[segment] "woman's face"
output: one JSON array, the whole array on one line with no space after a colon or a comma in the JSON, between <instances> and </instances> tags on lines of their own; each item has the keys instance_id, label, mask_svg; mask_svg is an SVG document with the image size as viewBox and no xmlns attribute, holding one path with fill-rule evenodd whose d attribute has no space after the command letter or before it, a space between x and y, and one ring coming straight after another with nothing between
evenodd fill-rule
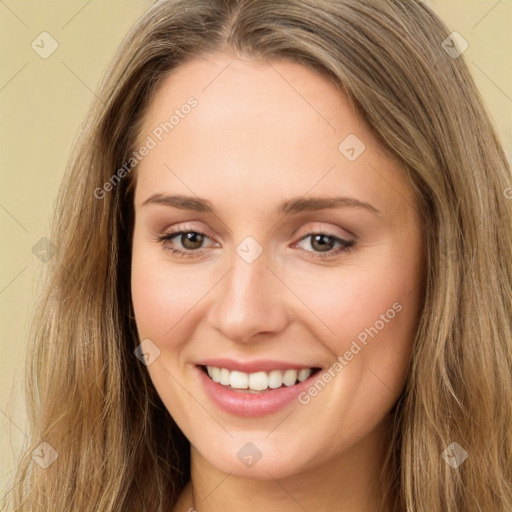
<instances>
[{"instance_id":1,"label":"woman's face","mask_svg":"<svg viewBox=\"0 0 512 512\"><path fill-rule=\"evenodd\" d=\"M184 64L164 81L146 113L138 147L143 158L137 170L131 287L137 326L148 372L163 402L202 459L222 472L258 478L283 477L330 463L364 445L377 447L389 412L403 389L422 299L422 238L415 198L396 161L385 154L350 104L326 78L296 63L241 61L222 54Z\"/></svg>"}]
</instances>

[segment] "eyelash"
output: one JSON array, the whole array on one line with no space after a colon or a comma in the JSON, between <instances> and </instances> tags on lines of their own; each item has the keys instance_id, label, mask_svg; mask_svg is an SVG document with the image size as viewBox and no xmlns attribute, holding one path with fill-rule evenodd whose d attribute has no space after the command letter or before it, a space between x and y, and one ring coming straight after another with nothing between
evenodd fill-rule
<instances>
[{"instance_id":1,"label":"eyelash","mask_svg":"<svg viewBox=\"0 0 512 512\"><path fill-rule=\"evenodd\" d=\"M302 237L297 243L298 243L307 238L316 235L320 235L328 237L332 239L341 246L337 250L333 249L326 253L320 253L313 251L305 251L308 255L308 257L325 260L334 258L341 253L347 253L351 251L355 242L343 239L327 233L321 232L309 232ZM158 242L162 244L164 248L172 253L183 257L187 256L194 257L198 257L201 249L192 251L190 250L180 250L164 245L169 241L177 236L189 233L199 234L205 237L210 238L204 233L197 230L185 230L181 230L168 233L161 235L156 238Z\"/></svg>"}]
</instances>

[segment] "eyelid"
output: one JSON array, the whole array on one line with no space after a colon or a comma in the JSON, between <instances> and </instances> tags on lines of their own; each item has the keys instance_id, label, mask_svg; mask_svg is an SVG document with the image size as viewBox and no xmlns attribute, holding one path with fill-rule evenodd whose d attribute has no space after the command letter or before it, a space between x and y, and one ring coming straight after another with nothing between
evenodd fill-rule
<instances>
[{"instance_id":1,"label":"eyelid","mask_svg":"<svg viewBox=\"0 0 512 512\"><path fill-rule=\"evenodd\" d=\"M163 230L163 235L173 235L178 234L182 232L193 232L207 236L210 239L215 241L215 237L212 234L209 229L207 229L200 227L196 227L188 223L184 223L182 224L178 224L173 226L167 230Z\"/></svg>"},{"instance_id":2,"label":"eyelid","mask_svg":"<svg viewBox=\"0 0 512 512\"><path fill-rule=\"evenodd\" d=\"M334 226L331 228L326 228L321 226L329 223L316 222L308 225L305 229L302 225L293 231L291 238L296 239L295 244L308 235L318 234L322 234L333 237L355 242L357 238L354 234L343 228L344 233L335 233L336 228L343 229L338 226ZM190 223L185 222L174 226L168 230L164 230L163 234L166 235L177 234L181 232L194 232L205 235L211 240L216 241L216 239L208 229L195 227Z\"/></svg>"},{"instance_id":3,"label":"eyelid","mask_svg":"<svg viewBox=\"0 0 512 512\"><path fill-rule=\"evenodd\" d=\"M307 226L304 230L302 226L293 232L292 237L301 239L306 236L313 234L322 234L355 242L357 237L352 233L346 229L343 229L338 226L333 225L330 223L317 222L312 224L307 224L308 228ZM327 228L323 227L326 224L331 224L332 227ZM337 232L336 230L342 230L342 233Z\"/></svg>"}]
</instances>

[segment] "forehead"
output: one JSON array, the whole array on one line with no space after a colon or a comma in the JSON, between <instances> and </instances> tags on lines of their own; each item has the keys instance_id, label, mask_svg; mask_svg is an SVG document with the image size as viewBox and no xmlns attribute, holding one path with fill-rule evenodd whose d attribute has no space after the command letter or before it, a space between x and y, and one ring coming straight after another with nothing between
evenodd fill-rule
<instances>
[{"instance_id":1,"label":"forehead","mask_svg":"<svg viewBox=\"0 0 512 512\"><path fill-rule=\"evenodd\" d=\"M138 144L142 145L150 136L156 145L141 162L137 168L138 195L179 188L184 192L207 196L216 189L234 195L250 187L255 196L268 195L272 189L280 198L288 191L303 195L314 188L322 194L336 186L353 192L355 187L373 189L373 196L384 196L391 180L398 196L406 197L411 195L400 174L397 161L386 152L348 100L331 81L317 72L297 63L288 61L267 62L237 59L226 55L214 55L184 63L162 81L145 114ZM383 177L384 172L394 175ZM185 107L192 102L195 107Z\"/></svg>"},{"instance_id":2,"label":"forehead","mask_svg":"<svg viewBox=\"0 0 512 512\"><path fill-rule=\"evenodd\" d=\"M166 119L191 97L197 98L200 114L200 118L208 128L212 126L237 132L230 122L244 118L248 120L261 137L267 132L261 129L271 123L277 128L302 122L303 131L338 131L348 125L366 139L371 138L372 144L377 145L377 141L365 123L356 113L353 107L342 94L336 85L325 76L301 64L287 60L269 62L236 58L223 54L214 54L186 62L175 69L162 80L151 100L144 118L144 131L148 131Z\"/></svg>"}]
</instances>

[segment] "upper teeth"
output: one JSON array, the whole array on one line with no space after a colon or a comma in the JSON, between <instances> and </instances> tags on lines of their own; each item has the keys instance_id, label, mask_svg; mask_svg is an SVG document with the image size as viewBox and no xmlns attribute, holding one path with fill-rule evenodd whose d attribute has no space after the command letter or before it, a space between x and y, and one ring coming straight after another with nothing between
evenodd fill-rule
<instances>
[{"instance_id":1,"label":"upper teeth","mask_svg":"<svg viewBox=\"0 0 512 512\"><path fill-rule=\"evenodd\" d=\"M241 389L249 389L259 391L269 388L275 389L281 387L282 385L289 386L296 384L297 380L301 382L307 379L312 373L312 369L288 370L275 370L268 372L262 371L250 374L238 371L232 371L222 368L207 366L207 371L212 380L224 385L229 385L234 388Z\"/></svg>"}]
</instances>

